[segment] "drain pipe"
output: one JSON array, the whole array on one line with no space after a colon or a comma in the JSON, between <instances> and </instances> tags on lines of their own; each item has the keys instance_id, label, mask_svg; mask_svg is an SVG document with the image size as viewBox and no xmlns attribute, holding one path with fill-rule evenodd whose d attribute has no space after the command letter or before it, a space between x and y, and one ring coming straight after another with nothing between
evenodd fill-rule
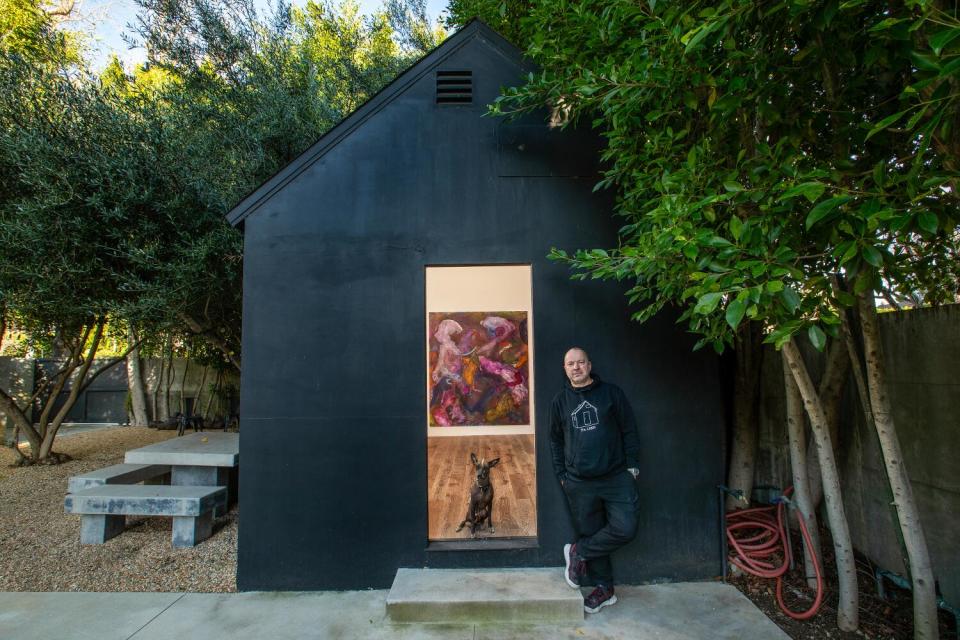
<instances>
[{"instance_id":1,"label":"drain pipe","mask_svg":"<svg viewBox=\"0 0 960 640\"><path fill-rule=\"evenodd\" d=\"M749 505L749 501L746 499L742 490L732 490L722 484L717 485L718 493L719 529L721 551L722 567L722 582L727 583L728 567L728 558L729 550L726 531L727 531L726 512L726 496L728 495L745 504Z\"/></svg>"}]
</instances>

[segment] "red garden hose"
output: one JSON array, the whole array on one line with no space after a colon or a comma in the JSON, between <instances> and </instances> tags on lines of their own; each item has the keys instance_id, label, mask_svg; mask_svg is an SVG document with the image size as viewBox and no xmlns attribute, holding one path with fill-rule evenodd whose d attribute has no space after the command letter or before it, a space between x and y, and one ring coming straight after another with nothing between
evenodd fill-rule
<instances>
[{"instance_id":1,"label":"red garden hose","mask_svg":"<svg viewBox=\"0 0 960 640\"><path fill-rule=\"evenodd\" d=\"M782 595L783 577L790 565L791 551L786 534L784 520L785 504L792 488L784 492L783 497L776 505L732 511L727 514L726 536L731 550L730 562L746 572L756 576L777 579L776 597L779 605L785 614L797 620L809 619L816 614L822 603L824 591L822 573L819 561L815 554L811 553L812 561L817 583L815 600L808 610L796 613L786 606ZM803 538L808 549L813 549L804 518L800 517L798 521Z\"/></svg>"}]
</instances>

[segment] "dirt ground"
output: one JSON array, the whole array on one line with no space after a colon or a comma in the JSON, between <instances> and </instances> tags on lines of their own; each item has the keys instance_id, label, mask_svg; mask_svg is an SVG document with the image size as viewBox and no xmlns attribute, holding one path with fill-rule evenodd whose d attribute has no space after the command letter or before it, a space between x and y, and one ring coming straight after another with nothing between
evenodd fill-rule
<instances>
[{"instance_id":1,"label":"dirt ground","mask_svg":"<svg viewBox=\"0 0 960 640\"><path fill-rule=\"evenodd\" d=\"M821 610L809 620L795 620L783 613L776 599L776 581L742 574L730 578L729 582L735 586L794 640L860 640L864 639L905 640L913 637L912 596L910 591L897 588L886 581L884 587L886 599L881 599L877 592L873 565L864 557L857 555L860 628L855 632L843 632L836 626L837 606L837 588L835 560L828 530L821 528L820 534L823 546L826 589ZM784 592L787 605L796 611L807 610L815 595L803 582L800 566L786 578ZM953 615L941 610L939 616L941 640L947 640L958 637ZM802 565L802 550L799 544L798 536L794 536L794 558L801 558L797 565Z\"/></svg>"}]
</instances>

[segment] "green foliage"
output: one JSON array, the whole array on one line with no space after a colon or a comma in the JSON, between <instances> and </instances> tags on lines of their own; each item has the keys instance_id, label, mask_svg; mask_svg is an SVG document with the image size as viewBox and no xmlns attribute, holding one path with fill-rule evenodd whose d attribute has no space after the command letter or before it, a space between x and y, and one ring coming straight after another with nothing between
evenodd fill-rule
<instances>
[{"instance_id":1,"label":"green foliage","mask_svg":"<svg viewBox=\"0 0 960 640\"><path fill-rule=\"evenodd\" d=\"M146 337L144 353L175 350L218 368L239 367L242 236L223 219L229 208L386 83L437 36L425 22L422 0L393 0L385 11L365 20L350 1L338 6L310 3L301 11L282 4L266 22L257 17L251 0L143 0L138 25L150 61L129 76L115 58L98 77L86 70L74 44L60 33L36 0L0 0L0 337L15 324L19 345L51 351L66 364L52 379L37 428L2 388L3 409L30 441L31 459L64 459L50 449L61 423L80 390L80 381L98 375L90 366L107 333L107 349L122 355L130 326ZM64 407L52 411L68 377L79 376Z\"/></svg>"},{"instance_id":2,"label":"green foliage","mask_svg":"<svg viewBox=\"0 0 960 640\"><path fill-rule=\"evenodd\" d=\"M36 0L0 0L0 54L8 58L14 57L22 62L48 64L56 66L65 63L75 63L79 61L77 46L71 37L55 30L53 22Z\"/></svg>"},{"instance_id":3,"label":"green foliage","mask_svg":"<svg viewBox=\"0 0 960 640\"><path fill-rule=\"evenodd\" d=\"M27 49L61 55L59 60L48 56L21 56L22 48L5 50L0 57L0 295L11 312L19 315L23 327L77 327L124 305L125 298L116 275L125 257L107 249L123 217L115 192L130 194L130 170L121 154L135 145L123 117L97 100L96 89L79 82L70 55L61 47L62 39L47 26L33 34L39 39ZM121 155L104 152L112 145Z\"/></svg>"},{"instance_id":4,"label":"green foliage","mask_svg":"<svg viewBox=\"0 0 960 640\"><path fill-rule=\"evenodd\" d=\"M448 0L446 26L456 29L461 27L477 16L502 35L519 47L527 47L528 40L523 23L524 18L530 13L533 3L528 0Z\"/></svg>"},{"instance_id":5,"label":"green foliage","mask_svg":"<svg viewBox=\"0 0 960 640\"><path fill-rule=\"evenodd\" d=\"M140 35L150 54L148 66L140 71L127 91L125 106L157 131L158 163L173 168L177 175L160 196L177 216L161 220L161 227L137 235L151 241L138 247L139 277L129 284L149 306L152 318L166 318L170 327L188 317L194 322L193 331L211 332L232 353L239 353L241 237L222 220L230 207L306 149L315 140L395 77L425 47L434 46L420 6L394 2L389 16L387 10L365 19L350 0L338 6L309 2L301 9L280 4L267 21L261 21L248 0L179 0L175 2L144 0ZM408 46L403 46L390 18L399 23Z\"/></svg>"},{"instance_id":6,"label":"green foliage","mask_svg":"<svg viewBox=\"0 0 960 640\"><path fill-rule=\"evenodd\" d=\"M428 52L440 44L446 38L446 33L439 19L434 25L430 25L426 12L426 0L384 0L382 16L387 20L392 30L391 39L395 41L402 51L406 52L405 56L414 53L416 58ZM408 63L412 63L414 59L408 59ZM380 14L375 17L381 19Z\"/></svg>"},{"instance_id":7,"label":"green foliage","mask_svg":"<svg viewBox=\"0 0 960 640\"><path fill-rule=\"evenodd\" d=\"M242 237L222 217L235 203L300 153L443 36L427 24L422 0L392 0L380 13L364 18L351 0L338 5L310 2L300 10L281 3L266 20L257 15L251 0L142 0L137 35L149 54L149 61L129 74L116 58L97 76L88 73L34 0L0 0L17 12L0 12L4 36L0 74L0 299L23 326L43 336L105 316L133 323L141 332L181 335L177 343L204 352L192 335L200 338L239 367Z\"/></svg>"},{"instance_id":8,"label":"green foliage","mask_svg":"<svg viewBox=\"0 0 960 640\"><path fill-rule=\"evenodd\" d=\"M569 122L592 123L606 139L606 172L598 187L618 190L617 213L624 218L619 247L604 251L555 249L551 256L580 270L577 276L631 281L630 300L644 305L634 316L642 322L669 304L680 304L689 327L720 352L744 320L763 321L777 346L803 331L818 349L838 330L838 308L852 304L852 297L834 285L834 274L858 293L876 289L893 297L914 296L930 303L954 299L958 290L958 187L960 35L956 9L926 2L890 3L792 0L773 4L726 0L680 3L622 0L532 2L529 15L520 22L529 55L543 67L525 86L507 89L490 110L502 116L539 109L545 103L569 115Z\"/></svg>"}]
</instances>

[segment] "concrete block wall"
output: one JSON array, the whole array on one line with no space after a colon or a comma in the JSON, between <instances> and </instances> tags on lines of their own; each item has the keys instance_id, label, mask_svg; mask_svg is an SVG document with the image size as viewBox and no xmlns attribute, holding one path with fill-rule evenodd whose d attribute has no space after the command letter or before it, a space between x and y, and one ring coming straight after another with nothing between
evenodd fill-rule
<instances>
[{"instance_id":1,"label":"concrete block wall","mask_svg":"<svg viewBox=\"0 0 960 640\"><path fill-rule=\"evenodd\" d=\"M956 543L956 532L960 526L960 407L960 304L880 314L880 326L897 431L921 514L937 580L946 600L955 606L960 604L960 547ZM855 547L881 567L905 575L906 570L898 526L877 437L867 425L861 411L854 384L850 378L845 391L838 449L845 506ZM783 384L779 354L769 350L764 354L763 377L759 409L760 429L756 485L768 484L783 487L790 484L790 467L786 433ZM821 361L811 350L806 353L812 369L820 369Z\"/></svg>"},{"instance_id":2,"label":"concrete block wall","mask_svg":"<svg viewBox=\"0 0 960 640\"><path fill-rule=\"evenodd\" d=\"M201 410L206 407L212 385L216 380L217 373L212 367L208 369L205 380L203 374L204 366L182 359L174 359L170 396L170 414L179 411L181 397L197 399ZM161 362L160 358L143 358L142 363L142 371L147 397L148 412L152 404L152 395L160 385L158 402L163 402L166 387L165 372L163 381L160 380ZM226 371L220 386L225 390L232 385L235 398L239 398L239 375L233 371ZM211 414L226 414L230 408L224 405L218 409L218 402L215 398L211 410Z\"/></svg>"},{"instance_id":3,"label":"concrete block wall","mask_svg":"<svg viewBox=\"0 0 960 640\"><path fill-rule=\"evenodd\" d=\"M946 600L954 605L960 604L960 547L956 543L960 517L960 355L960 304L905 312L880 314L880 323L894 417L905 461L919 505L936 577ZM846 500L856 524L854 543L878 563L902 574L906 572L899 540L899 531L877 439L858 413L844 468L846 483L852 490Z\"/></svg>"},{"instance_id":4,"label":"concrete block wall","mask_svg":"<svg viewBox=\"0 0 960 640\"><path fill-rule=\"evenodd\" d=\"M206 407L212 385L216 379L216 373L211 367L205 380L203 376L203 366L180 359L175 359L171 384L170 401L171 415L179 410L181 397L198 399L201 411ZM0 387L12 394L22 405L28 401L34 387L36 359L0 356ZM152 404L152 395L159 383L160 358L143 359L142 368L147 394L148 412ZM239 375L231 370L224 374L222 389L233 386L235 402L239 395ZM4 443L12 442L13 430L9 420L0 414L0 430ZM215 398L211 408L211 414L226 414L230 410L225 401L219 403ZM117 404L115 414L125 415L123 392L110 402ZM126 380L122 362L120 368L121 385L126 385ZM160 402L165 395L165 385L160 390ZM107 372L97 380L102 382L111 373Z\"/></svg>"}]
</instances>

